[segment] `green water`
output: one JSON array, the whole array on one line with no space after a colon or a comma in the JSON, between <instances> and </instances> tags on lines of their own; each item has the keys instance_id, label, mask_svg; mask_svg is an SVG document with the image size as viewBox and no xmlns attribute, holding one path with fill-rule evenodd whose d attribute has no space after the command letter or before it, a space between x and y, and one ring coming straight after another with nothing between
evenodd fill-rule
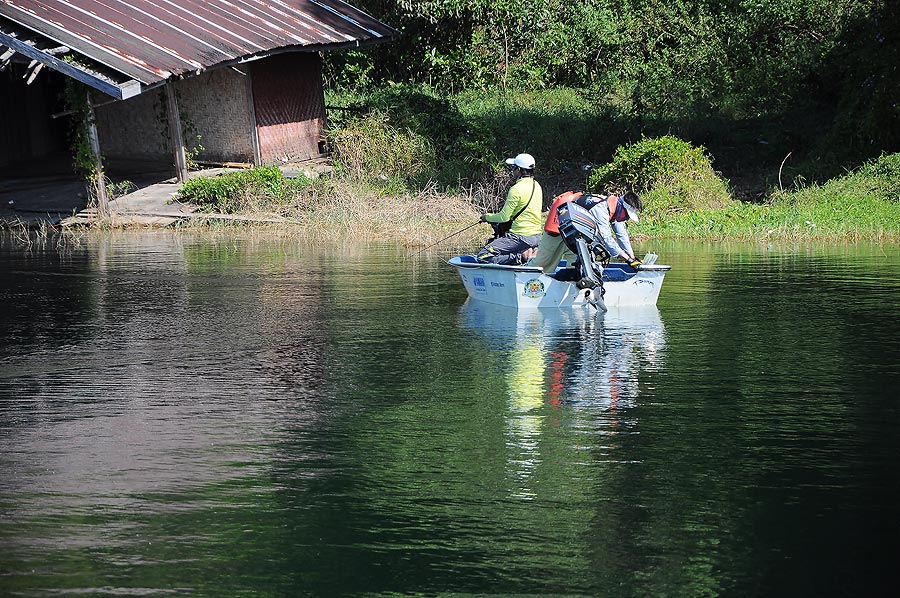
<instances>
[{"instance_id":1,"label":"green water","mask_svg":"<svg viewBox=\"0 0 900 598\"><path fill-rule=\"evenodd\" d=\"M469 302L446 253L411 254L392 247L313 248L283 240L133 233L85 238L60 248L53 242L26 247L4 236L0 251L0 596L33 596L879 596L894 595L900 531L897 457L900 453L900 248L754 247L664 243L646 247L672 266L656 309L617 310L598 318L584 311L522 314Z\"/></svg>"}]
</instances>

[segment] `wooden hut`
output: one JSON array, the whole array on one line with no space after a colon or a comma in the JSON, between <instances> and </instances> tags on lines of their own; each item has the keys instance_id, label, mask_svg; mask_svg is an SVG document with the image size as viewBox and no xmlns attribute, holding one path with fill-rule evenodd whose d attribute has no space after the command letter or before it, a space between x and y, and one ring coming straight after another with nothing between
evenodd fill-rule
<instances>
[{"instance_id":1,"label":"wooden hut","mask_svg":"<svg viewBox=\"0 0 900 598\"><path fill-rule=\"evenodd\" d=\"M269 164L308 160L323 155L325 120L321 57L323 51L387 42L397 31L340 0L4 0L0 5L0 125L0 168L43 161L67 149L65 128L54 117L62 113L59 99L67 76L90 87L91 133L105 160L173 161L180 179L186 176L186 157L207 162Z\"/></svg>"}]
</instances>

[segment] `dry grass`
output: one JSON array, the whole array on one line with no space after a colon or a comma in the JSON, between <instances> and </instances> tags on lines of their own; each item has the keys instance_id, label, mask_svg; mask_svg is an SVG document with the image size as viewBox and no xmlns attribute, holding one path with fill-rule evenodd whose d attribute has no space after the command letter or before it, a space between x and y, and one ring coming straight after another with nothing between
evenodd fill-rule
<instances>
[{"instance_id":1,"label":"dry grass","mask_svg":"<svg viewBox=\"0 0 900 598\"><path fill-rule=\"evenodd\" d=\"M347 126L335 131L332 143L335 149L334 160L344 166L353 178L358 180L383 177L390 178L401 172L407 177L419 175L435 162L435 151L425 138L410 131L394 127L389 122L388 115L383 112L373 112L350 122Z\"/></svg>"},{"instance_id":2,"label":"dry grass","mask_svg":"<svg viewBox=\"0 0 900 598\"><path fill-rule=\"evenodd\" d=\"M301 224L307 234L320 238L351 238L361 240L384 240L399 241L410 247L424 247L449 234L467 224L477 221L479 212L471 195L448 195L439 193L433 186L419 192L393 197L381 195L375 191L360 188L350 189L343 188L326 199L304 197L304 205L317 205L315 209L289 210L281 214Z\"/></svg>"},{"instance_id":3,"label":"dry grass","mask_svg":"<svg viewBox=\"0 0 900 598\"><path fill-rule=\"evenodd\" d=\"M35 251L42 252L53 249L62 255L81 245L85 232L62 229L48 222L44 221L30 224L20 221L4 221L0 226L0 231L7 230L8 234L0 235L0 246L6 243L28 253Z\"/></svg>"},{"instance_id":4,"label":"dry grass","mask_svg":"<svg viewBox=\"0 0 900 598\"><path fill-rule=\"evenodd\" d=\"M335 177L326 177L299 191L289 199L275 202L261 194L246 193L240 200L242 217L260 219L259 223L235 222L215 222L201 219L177 223L177 228L184 231L211 228L223 230L252 228L270 235L301 236L312 241L339 240L397 242L409 248L426 248L457 231L477 221L482 210L495 211L502 202L508 183L504 174L483 181L456 194L441 193L436 185L429 185L419 191L388 196L366 183ZM447 246L460 245L471 246L481 242L489 233L488 225L479 225L447 240ZM275 219L279 222L261 222Z\"/></svg>"}]
</instances>

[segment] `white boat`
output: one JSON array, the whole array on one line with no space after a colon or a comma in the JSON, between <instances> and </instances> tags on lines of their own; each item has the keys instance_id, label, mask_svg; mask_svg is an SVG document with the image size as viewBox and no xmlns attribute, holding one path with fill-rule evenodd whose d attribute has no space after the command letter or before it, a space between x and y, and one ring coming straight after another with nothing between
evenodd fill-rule
<instances>
[{"instance_id":1,"label":"white boat","mask_svg":"<svg viewBox=\"0 0 900 598\"><path fill-rule=\"evenodd\" d=\"M599 288L579 288L575 281L563 280L566 263L560 261L560 267L551 275L544 274L540 268L527 266L508 266L482 262L469 254L450 259L449 264L456 268L471 298L493 304L522 309L579 307L592 305L604 311L608 307L646 306L656 304L666 272L672 268L668 265L644 264L636 270L625 264L611 263L602 270L599 280L602 284ZM603 299L598 302L598 294Z\"/></svg>"},{"instance_id":2,"label":"white boat","mask_svg":"<svg viewBox=\"0 0 900 598\"><path fill-rule=\"evenodd\" d=\"M471 298L479 301L521 309L578 307L589 305L604 313L610 307L624 307L656 305L666 271L672 267L655 263L659 255L648 253L636 269L626 264L609 262L610 254L604 243L604 232L601 226L608 215L605 211L596 213L576 200L557 207L559 232L568 250L578 257L570 268L562 261L553 273L546 275L539 267L500 265L481 261L472 255L457 256L448 262L456 268Z\"/></svg>"}]
</instances>

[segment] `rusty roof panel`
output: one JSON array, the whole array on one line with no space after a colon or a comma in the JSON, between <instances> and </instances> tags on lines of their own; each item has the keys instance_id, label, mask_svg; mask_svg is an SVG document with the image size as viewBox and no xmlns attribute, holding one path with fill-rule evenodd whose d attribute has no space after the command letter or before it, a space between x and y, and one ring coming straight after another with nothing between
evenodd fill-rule
<instances>
[{"instance_id":1,"label":"rusty roof panel","mask_svg":"<svg viewBox=\"0 0 900 598\"><path fill-rule=\"evenodd\" d=\"M37 32L146 85L155 84L171 76L198 72L219 64L247 59L282 49L318 48L385 41L396 34L395 30L348 4L335 0L0 0L0 15Z\"/></svg>"}]
</instances>

